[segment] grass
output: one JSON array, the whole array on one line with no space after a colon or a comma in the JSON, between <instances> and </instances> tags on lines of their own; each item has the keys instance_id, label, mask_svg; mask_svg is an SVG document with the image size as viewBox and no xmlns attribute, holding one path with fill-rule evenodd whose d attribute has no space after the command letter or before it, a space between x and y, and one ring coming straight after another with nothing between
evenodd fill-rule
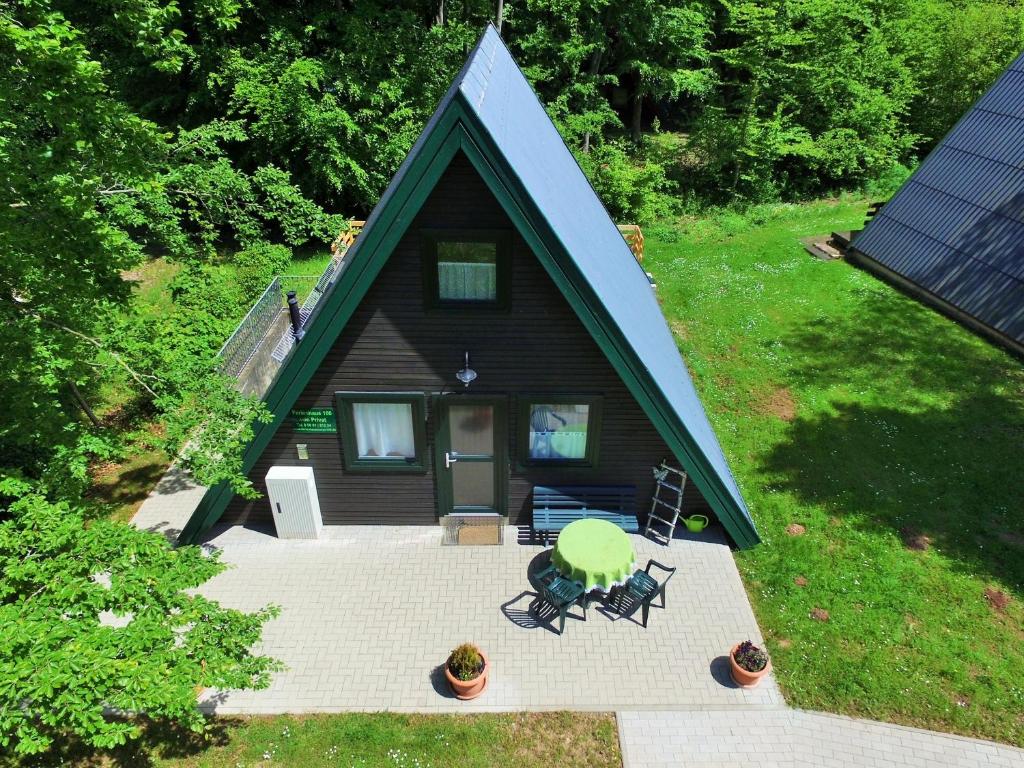
<instances>
[{"instance_id":1,"label":"grass","mask_svg":"<svg viewBox=\"0 0 1024 768\"><path fill-rule=\"evenodd\" d=\"M951 321L843 261L819 262L804 252L797 238L861 225L866 202L847 200L759 209L747 217L731 214L647 229L645 267L655 275L664 310L760 529L765 544L736 557L789 704L1024 744L1024 505L1021 500L1020 457L1024 452L1024 365Z\"/></svg>"},{"instance_id":2,"label":"grass","mask_svg":"<svg viewBox=\"0 0 1024 768\"><path fill-rule=\"evenodd\" d=\"M140 445L130 447L123 461L97 464L92 467L92 483L87 498L103 507L105 515L120 522L129 522L167 469L169 460L165 452L158 448Z\"/></svg>"},{"instance_id":3,"label":"grass","mask_svg":"<svg viewBox=\"0 0 1024 768\"><path fill-rule=\"evenodd\" d=\"M291 275L303 275L319 277L326 268L331 259L331 255L328 246L324 246L303 250L299 250L295 252L289 265L282 274Z\"/></svg>"},{"instance_id":4,"label":"grass","mask_svg":"<svg viewBox=\"0 0 1024 768\"><path fill-rule=\"evenodd\" d=\"M385 768L547 768L554 766L586 768L619 768L621 761L614 716L610 714L553 712L470 715L356 714L216 719L207 739L189 733L148 731L141 743L106 756L79 754L72 748L48 762L3 763L8 768L57 765L79 768L113 768L117 766L164 768L269 768L273 766Z\"/></svg>"},{"instance_id":5,"label":"grass","mask_svg":"<svg viewBox=\"0 0 1024 768\"><path fill-rule=\"evenodd\" d=\"M181 264L169 261L163 257L146 260L135 269L123 274L124 279L133 283L133 289L138 301L141 311L157 313L171 311L173 304L168 285L181 270Z\"/></svg>"}]
</instances>

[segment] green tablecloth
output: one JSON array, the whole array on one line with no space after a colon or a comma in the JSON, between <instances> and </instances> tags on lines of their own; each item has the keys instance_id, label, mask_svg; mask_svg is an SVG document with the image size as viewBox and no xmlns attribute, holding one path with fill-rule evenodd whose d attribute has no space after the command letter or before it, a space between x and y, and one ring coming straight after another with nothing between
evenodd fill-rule
<instances>
[{"instance_id":1,"label":"green tablecloth","mask_svg":"<svg viewBox=\"0 0 1024 768\"><path fill-rule=\"evenodd\" d=\"M551 557L551 561L563 575L583 584L587 590L596 589L606 592L613 587L624 584L631 576L635 566L635 554L629 536L620 528L612 523L597 519L583 519L571 523L561 531Z\"/></svg>"}]
</instances>

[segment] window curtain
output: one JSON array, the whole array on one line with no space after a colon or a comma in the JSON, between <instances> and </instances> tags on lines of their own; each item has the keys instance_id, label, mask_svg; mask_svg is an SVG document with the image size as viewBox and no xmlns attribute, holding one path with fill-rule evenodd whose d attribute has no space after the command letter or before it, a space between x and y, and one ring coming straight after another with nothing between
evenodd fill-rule
<instances>
[{"instance_id":1,"label":"window curtain","mask_svg":"<svg viewBox=\"0 0 1024 768\"><path fill-rule=\"evenodd\" d=\"M438 261L439 299L446 300L491 301L496 300L496 265L492 263L482 263Z\"/></svg>"},{"instance_id":2,"label":"window curtain","mask_svg":"<svg viewBox=\"0 0 1024 768\"><path fill-rule=\"evenodd\" d=\"M360 458L385 457L394 457L415 458L415 445L412 415L412 406L408 403L354 403L353 408L353 417L355 428L358 454Z\"/></svg>"},{"instance_id":3,"label":"window curtain","mask_svg":"<svg viewBox=\"0 0 1024 768\"><path fill-rule=\"evenodd\" d=\"M531 406L530 419L530 459L582 459L586 457L589 410L589 405L561 405L540 404Z\"/></svg>"}]
</instances>

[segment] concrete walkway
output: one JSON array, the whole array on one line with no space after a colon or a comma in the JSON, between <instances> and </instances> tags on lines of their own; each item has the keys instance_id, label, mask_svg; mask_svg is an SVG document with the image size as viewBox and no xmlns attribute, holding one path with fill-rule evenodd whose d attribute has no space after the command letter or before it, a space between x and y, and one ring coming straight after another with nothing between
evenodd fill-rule
<instances>
[{"instance_id":1,"label":"concrete walkway","mask_svg":"<svg viewBox=\"0 0 1024 768\"><path fill-rule=\"evenodd\" d=\"M1000 744L878 722L796 710L781 709L774 711L623 712L618 714L620 738L625 768L1024 768L1024 751Z\"/></svg>"}]
</instances>

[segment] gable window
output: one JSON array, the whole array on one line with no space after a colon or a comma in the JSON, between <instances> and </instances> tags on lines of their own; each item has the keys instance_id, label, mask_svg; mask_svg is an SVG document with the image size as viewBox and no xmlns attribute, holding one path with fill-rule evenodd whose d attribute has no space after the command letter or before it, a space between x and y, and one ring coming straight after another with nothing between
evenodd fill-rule
<instances>
[{"instance_id":1,"label":"gable window","mask_svg":"<svg viewBox=\"0 0 1024 768\"><path fill-rule=\"evenodd\" d=\"M487 308L507 306L510 253L510 237L508 232L476 230L470 231L447 231L435 230L424 233L423 245L426 304L433 307Z\"/></svg>"},{"instance_id":2,"label":"gable window","mask_svg":"<svg viewBox=\"0 0 1024 768\"><path fill-rule=\"evenodd\" d=\"M521 463L525 465L547 465L552 464L596 466L601 422L601 398L592 396L538 396L520 399L519 416L519 450Z\"/></svg>"},{"instance_id":3,"label":"gable window","mask_svg":"<svg viewBox=\"0 0 1024 768\"><path fill-rule=\"evenodd\" d=\"M336 410L345 469L352 471L425 471L425 415L424 396L419 393L386 393L340 392L336 394Z\"/></svg>"}]
</instances>

